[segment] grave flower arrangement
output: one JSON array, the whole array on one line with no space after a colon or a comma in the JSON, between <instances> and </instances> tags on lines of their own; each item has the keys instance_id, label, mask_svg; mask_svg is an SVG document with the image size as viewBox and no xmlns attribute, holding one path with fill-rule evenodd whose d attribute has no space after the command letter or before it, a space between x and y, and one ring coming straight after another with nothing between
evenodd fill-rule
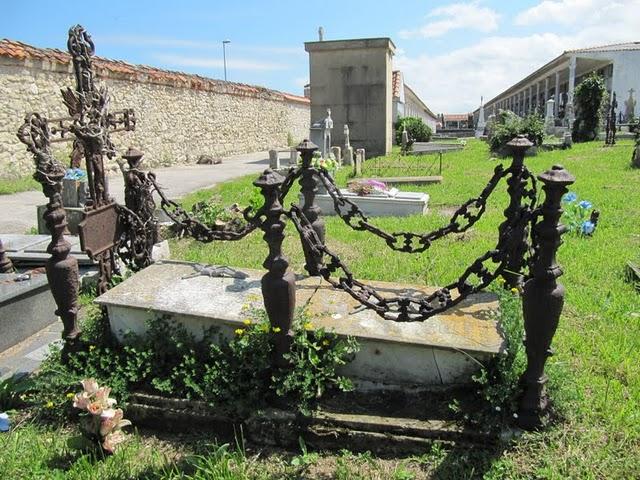
<instances>
[{"instance_id":1,"label":"grave flower arrangement","mask_svg":"<svg viewBox=\"0 0 640 480\"><path fill-rule=\"evenodd\" d=\"M340 162L331 154L326 158L322 158L320 151L315 151L310 165L314 168L321 168L333 174L340 168ZM302 160L298 158L298 165L301 166L302 164Z\"/></svg>"},{"instance_id":2,"label":"grave flower arrangement","mask_svg":"<svg viewBox=\"0 0 640 480\"><path fill-rule=\"evenodd\" d=\"M81 430L86 439L91 442L99 444L103 451L108 454L113 454L116 447L126 438L122 428L131 425L130 421L123 418L123 410L116 407L116 400L109 397L111 389L105 386L100 387L95 379L89 378L81 381L84 390L73 397L73 407L83 411L81 422Z\"/></svg>"},{"instance_id":3,"label":"grave flower arrangement","mask_svg":"<svg viewBox=\"0 0 640 480\"><path fill-rule=\"evenodd\" d=\"M81 181L86 179L87 175L85 171L79 168L70 168L66 170L65 174L64 179L67 179Z\"/></svg>"},{"instance_id":4,"label":"grave flower arrangement","mask_svg":"<svg viewBox=\"0 0 640 480\"><path fill-rule=\"evenodd\" d=\"M562 218L562 223L566 226L569 233L580 236L592 236L597 226L599 216L599 212L593 208L592 202L585 200L580 200L575 192L569 192L562 197L564 212Z\"/></svg>"},{"instance_id":5,"label":"grave flower arrangement","mask_svg":"<svg viewBox=\"0 0 640 480\"><path fill-rule=\"evenodd\" d=\"M367 180L363 180L351 182L348 185L348 190L353 193L359 196L365 196L371 194L375 192L387 192L389 187L383 182L371 179Z\"/></svg>"}]
</instances>

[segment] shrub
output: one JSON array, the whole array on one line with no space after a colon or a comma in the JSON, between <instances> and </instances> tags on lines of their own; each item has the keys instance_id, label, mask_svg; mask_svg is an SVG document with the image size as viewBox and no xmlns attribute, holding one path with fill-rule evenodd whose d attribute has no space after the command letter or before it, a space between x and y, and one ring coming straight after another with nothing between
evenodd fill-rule
<instances>
[{"instance_id":1,"label":"shrub","mask_svg":"<svg viewBox=\"0 0 640 480\"><path fill-rule=\"evenodd\" d=\"M396 129L396 144L400 145L402 142L402 132L404 127L406 127L409 137L415 141L422 142L426 142L430 141L432 135L432 131L430 127L424 123L423 119L416 117L402 117L398 119L395 127Z\"/></svg>"},{"instance_id":2,"label":"shrub","mask_svg":"<svg viewBox=\"0 0 640 480\"><path fill-rule=\"evenodd\" d=\"M90 377L102 384L108 384L119 401L126 402L132 390L140 390L156 394L202 400L233 417L244 418L254 411L267 406L266 402L269 398L282 397L300 411L308 412L317 398L328 389L349 390L351 386L349 380L339 375L335 369L351 360L358 347L354 338L340 338L321 329L310 330L311 324L304 312L297 312L294 326L291 353L287 356L294 364L292 368L279 371L271 368L271 326L264 311L252 311L229 340L214 329L206 330L202 339L196 339L181 325L163 318L157 318L149 322L146 336L138 336L129 332L120 346L91 333L100 331L91 324L99 322L98 318L90 318L83 338L85 343L69 355L68 364L62 363L60 351L56 350L46 359L35 379L30 399L44 417L60 419L79 415L72 408L73 391L81 380Z\"/></svg>"},{"instance_id":3,"label":"shrub","mask_svg":"<svg viewBox=\"0 0 640 480\"><path fill-rule=\"evenodd\" d=\"M574 141L587 141L594 140L597 136L598 131L601 118L601 110L602 102L605 97L606 88L603 78L595 73L593 73L586 78L575 88L574 95L574 101L576 113L576 117L573 126L572 136Z\"/></svg>"},{"instance_id":4,"label":"shrub","mask_svg":"<svg viewBox=\"0 0 640 480\"><path fill-rule=\"evenodd\" d=\"M511 111L503 110L497 115L488 140L492 151L499 151L511 140L516 136L522 134L527 136L527 138L537 146L541 146L544 135L544 122L541 117L535 114L531 114L524 118L520 117Z\"/></svg>"}]
</instances>

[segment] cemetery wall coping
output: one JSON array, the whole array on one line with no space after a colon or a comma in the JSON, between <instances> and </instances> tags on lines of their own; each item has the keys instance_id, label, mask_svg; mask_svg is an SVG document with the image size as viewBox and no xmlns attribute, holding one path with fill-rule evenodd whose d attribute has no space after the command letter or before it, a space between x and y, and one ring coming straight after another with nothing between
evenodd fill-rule
<instances>
[{"instance_id":1,"label":"cemetery wall coping","mask_svg":"<svg viewBox=\"0 0 640 480\"><path fill-rule=\"evenodd\" d=\"M207 78L198 75L161 69L144 65L136 65L121 61L95 56L94 61L95 70L98 77L131 81L141 83L147 83L214 92L232 95L262 98L276 101L311 104L308 98L262 87ZM0 58L15 64L46 70L72 73L71 55L58 49L39 48L17 41L2 39L0 43Z\"/></svg>"}]
</instances>

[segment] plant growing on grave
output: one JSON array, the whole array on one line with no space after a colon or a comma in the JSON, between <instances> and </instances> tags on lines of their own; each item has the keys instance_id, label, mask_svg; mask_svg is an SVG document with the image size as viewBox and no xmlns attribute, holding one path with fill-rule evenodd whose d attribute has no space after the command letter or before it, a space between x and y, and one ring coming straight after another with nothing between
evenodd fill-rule
<instances>
[{"instance_id":1,"label":"plant growing on grave","mask_svg":"<svg viewBox=\"0 0 640 480\"><path fill-rule=\"evenodd\" d=\"M21 374L14 374L0 382L0 412L3 412L17 408L24 404L24 398L26 394L34 385L32 380L27 375Z\"/></svg>"},{"instance_id":2,"label":"plant growing on grave","mask_svg":"<svg viewBox=\"0 0 640 480\"><path fill-rule=\"evenodd\" d=\"M492 287L492 291L498 295L500 306L499 321L504 337L504 349L497 355L476 374L471 378L477 387L473 398L457 399L449 406L453 411L461 416L464 421L477 425L481 425L499 430L502 425L509 423L517 412L517 401L521 388L519 384L519 380L526 367L526 355L523 345L523 328L522 307L519 289L505 290L504 286L505 282L503 278L499 277L496 285Z\"/></svg>"},{"instance_id":3,"label":"plant growing on grave","mask_svg":"<svg viewBox=\"0 0 640 480\"><path fill-rule=\"evenodd\" d=\"M509 141L510 141L516 136L521 134L526 135L529 140L536 146L542 145L544 134L544 122L540 116L533 114L523 118L508 110L501 110L497 115L488 139L491 150L497 152L501 151Z\"/></svg>"},{"instance_id":4,"label":"plant growing on grave","mask_svg":"<svg viewBox=\"0 0 640 480\"><path fill-rule=\"evenodd\" d=\"M192 207L192 212L197 220L207 225L214 225L224 226L227 228L238 228L243 226L246 222L242 214L244 208L237 204L227 207L222 205L219 199L214 197L208 200L195 203ZM252 190L248 201L248 205L254 212L263 205L263 197L256 191Z\"/></svg>"},{"instance_id":5,"label":"plant growing on grave","mask_svg":"<svg viewBox=\"0 0 640 480\"><path fill-rule=\"evenodd\" d=\"M303 311L296 319L293 326L295 333L291 350L285 357L291 364L291 368L275 372L273 379L273 385L278 396L291 400L303 414L309 414L314 405L324 394L329 388L336 388L341 391L349 391L353 389L352 382L346 377L338 375L337 369L351 361L359 349L358 345L355 339L351 337L341 338L320 328L314 328L311 317L310 319Z\"/></svg>"},{"instance_id":6,"label":"plant growing on grave","mask_svg":"<svg viewBox=\"0 0 640 480\"><path fill-rule=\"evenodd\" d=\"M76 394L73 398L73 407L81 411L80 425L82 433L89 442L96 444L107 454L113 454L117 446L126 439L122 428L132 424L129 420L124 419L123 409L116 408L116 400L109 397L111 389L105 386L100 387L95 379L89 378L81 381L83 391Z\"/></svg>"},{"instance_id":7,"label":"plant growing on grave","mask_svg":"<svg viewBox=\"0 0 640 480\"><path fill-rule=\"evenodd\" d=\"M599 212L593 208L592 202L585 200L579 201L577 194L574 192L569 192L562 197L564 211L562 217L562 223L567 227L567 232L578 236L585 237L593 235L598 223L599 216Z\"/></svg>"},{"instance_id":8,"label":"plant growing on grave","mask_svg":"<svg viewBox=\"0 0 640 480\"><path fill-rule=\"evenodd\" d=\"M349 382L336 373L336 367L349 361L357 345L352 338L340 339L323 329L313 333L305 329L309 321L304 312L297 312L293 341L296 367L292 372L271 372L271 327L264 311L248 311L247 317L231 338L226 338L217 330L211 329L204 332L202 339L197 339L182 326L162 317L149 321L144 337L127 332L121 345L112 344L109 338L102 337L100 329L94 326L100 320L97 308L83 328L85 343L70 355L66 364L62 364L59 350L54 351L45 361L35 379L34 392L29 399L43 418L59 421L65 418L77 418L77 412L72 409L69 400L73 395L73 386L87 378L93 378L101 384L108 384L117 398L126 403L131 391L137 390L183 398L204 400L232 417L243 418L256 409L266 406L266 399L285 394L298 409L306 411L318 395L332 388L349 389Z\"/></svg>"},{"instance_id":9,"label":"plant growing on grave","mask_svg":"<svg viewBox=\"0 0 640 480\"><path fill-rule=\"evenodd\" d=\"M603 99L605 98L606 88L604 80L601 76L594 72L588 76L575 88L574 95L575 112L576 116L573 126L572 136L575 142L594 140L597 136L601 119L601 110Z\"/></svg>"},{"instance_id":10,"label":"plant growing on grave","mask_svg":"<svg viewBox=\"0 0 640 480\"><path fill-rule=\"evenodd\" d=\"M402 132L405 127L411 140L419 142L430 142L432 135L432 129L424 122L422 118L416 117L400 117L395 125L395 140L397 145L401 145L402 141Z\"/></svg>"}]
</instances>

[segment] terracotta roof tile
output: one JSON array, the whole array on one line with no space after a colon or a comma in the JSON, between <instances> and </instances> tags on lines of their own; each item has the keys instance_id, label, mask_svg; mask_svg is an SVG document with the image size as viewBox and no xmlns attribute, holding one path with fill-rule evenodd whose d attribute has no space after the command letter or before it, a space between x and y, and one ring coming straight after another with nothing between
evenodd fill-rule
<instances>
[{"instance_id":1,"label":"terracotta roof tile","mask_svg":"<svg viewBox=\"0 0 640 480\"><path fill-rule=\"evenodd\" d=\"M128 80L179 86L196 90L208 90L223 91L229 94L244 96L259 96L275 100L296 102L304 104L310 104L309 98L262 87L207 78L198 75L161 69L144 65L135 65L119 60L113 60L100 57L94 57L94 64L97 76L120 78ZM71 56L67 53L57 49L42 49L17 41L2 38L0 42L0 56L8 57L20 60L33 59L50 61L62 65L68 65L71 61Z\"/></svg>"},{"instance_id":2,"label":"terracotta roof tile","mask_svg":"<svg viewBox=\"0 0 640 480\"><path fill-rule=\"evenodd\" d=\"M400 71L397 70L392 72L392 94L393 98L400 98L401 79L401 75L402 75Z\"/></svg>"}]
</instances>

